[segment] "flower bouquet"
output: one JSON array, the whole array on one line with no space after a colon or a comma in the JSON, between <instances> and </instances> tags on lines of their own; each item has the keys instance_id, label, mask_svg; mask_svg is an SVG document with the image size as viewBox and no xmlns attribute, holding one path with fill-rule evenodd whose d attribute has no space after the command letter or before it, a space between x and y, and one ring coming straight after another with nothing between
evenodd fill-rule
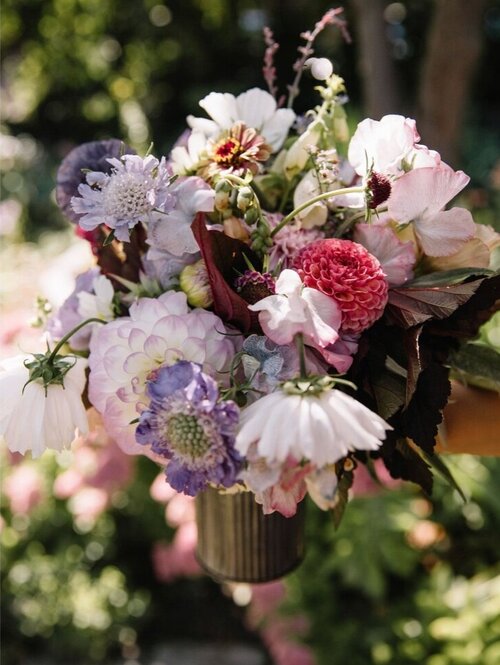
<instances>
[{"instance_id":1,"label":"flower bouquet","mask_svg":"<svg viewBox=\"0 0 500 665\"><path fill-rule=\"evenodd\" d=\"M349 139L344 82L326 59L314 57L313 44L320 31L334 24L348 37L340 9L328 11L312 30L304 33L287 98L279 94L273 58L278 46L267 28L263 76L269 91L253 88L237 96L213 91L199 102L205 117L188 116L188 128L167 157L141 156L117 139L87 143L72 150L63 161L57 177L57 204L92 247L96 265L78 278L74 292L46 323L47 353L16 357L3 363L0 426L10 450L39 455L47 448L60 449L88 427L85 408L90 403L101 415L107 432L127 454L146 454L165 468L166 481L176 490L198 498L199 558L212 575L258 582L280 576L295 566L302 556L303 501L306 493L339 524L357 468L364 464L374 474L374 461L380 459L393 477L414 481L431 492L433 467L454 482L434 450L436 434L450 391L449 374L460 339L474 337L497 301L499 280L490 268L490 257L500 238L491 228L475 224L468 209L446 206L467 185L469 177L445 164L438 153L421 144L414 120L397 115L363 120ZM303 73L315 80L318 105L300 116L293 109Z\"/></svg>"}]
</instances>

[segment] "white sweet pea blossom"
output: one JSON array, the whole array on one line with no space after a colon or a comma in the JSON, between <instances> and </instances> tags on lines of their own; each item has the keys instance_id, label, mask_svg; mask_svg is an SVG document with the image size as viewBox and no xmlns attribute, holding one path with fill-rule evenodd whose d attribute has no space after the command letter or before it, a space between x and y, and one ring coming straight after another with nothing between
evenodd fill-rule
<instances>
[{"instance_id":1,"label":"white sweet pea blossom","mask_svg":"<svg viewBox=\"0 0 500 665\"><path fill-rule=\"evenodd\" d=\"M168 213L152 222L148 227L148 242L155 254L149 252L147 258L157 260L159 252L167 252L177 257L198 252L199 248L191 230L191 225L197 212L211 212L214 208L215 191L201 178L193 176L194 177L179 178L170 188L171 193L175 198L175 208Z\"/></svg>"},{"instance_id":2,"label":"white sweet pea blossom","mask_svg":"<svg viewBox=\"0 0 500 665\"><path fill-rule=\"evenodd\" d=\"M377 450L391 428L383 419L353 398L334 388L324 390L318 394L289 394L284 388L261 398L242 411L239 431L236 438L236 449L245 456L251 445L256 443L256 453L270 463L283 462L290 456L298 460L309 460L319 468L333 464L354 450Z\"/></svg>"},{"instance_id":3,"label":"white sweet pea blossom","mask_svg":"<svg viewBox=\"0 0 500 665\"><path fill-rule=\"evenodd\" d=\"M370 170L387 175L399 176L403 171L403 162L408 156L420 138L416 129L415 120L399 115L386 115L379 122L368 118L360 122L350 142L348 152L348 160L359 175L366 176Z\"/></svg>"},{"instance_id":4,"label":"white sweet pea blossom","mask_svg":"<svg viewBox=\"0 0 500 665\"><path fill-rule=\"evenodd\" d=\"M81 434L87 433L88 427L86 412L81 397L86 381L85 372L86 360L82 358L68 358L68 363L73 365L64 376L64 385L50 384L46 389L38 379L28 383L29 373L23 362L32 358L21 355L0 362L0 391L2 398L0 405L0 434L5 440L10 451L24 454L30 450L34 458L39 456L47 449L60 450L71 443L75 437L75 429Z\"/></svg>"},{"instance_id":5,"label":"white sweet pea blossom","mask_svg":"<svg viewBox=\"0 0 500 665\"><path fill-rule=\"evenodd\" d=\"M311 149L317 145L321 137L323 127L321 122L317 120L311 123L292 145L288 150L285 157L283 169L286 177L290 180L304 169L311 155Z\"/></svg>"},{"instance_id":6,"label":"white sweet pea blossom","mask_svg":"<svg viewBox=\"0 0 500 665\"><path fill-rule=\"evenodd\" d=\"M328 209L325 201L319 201L310 205L296 215L296 219L300 221L301 227L305 229L323 226L327 220L328 214ZM310 170L304 176L298 184L294 192L294 208L297 208L307 201L319 195L321 191L315 170Z\"/></svg>"},{"instance_id":7,"label":"white sweet pea blossom","mask_svg":"<svg viewBox=\"0 0 500 665\"><path fill-rule=\"evenodd\" d=\"M320 350L334 344L339 338L338 331L340 327L342 317L341 312L334 300L315 289L304 286L297 272L293 270L287 269L282 272L275 285L276 294L267 297L248 307L253 311L259 312L259 321L265 334L273 341L281 346L292 342L296 334L303 334L305 343Z\"/></svg>"},{"instance_id":8,"label":"white sweet pea blossom","mask_svg":"<svg viewBox=\"0 0 500 665\"><path fill-rule=\"evenodd\" d=\"M235 123L242 122L248 127L256 129L275 152L281 147L295 118L295 113L290 109L278 109L274 97L266 91L257 88L253 88L236 97L232 94L212 92L200 101L200 106L210 115L211 120L189 116L187 120L190 127L194 130L200 132L209 138L216 138L225 130L229 130Z\"/></svg>"},{"instance_id":9,"label":"white sweet pea blossom","mask_svg":"<svg viewBox=\"0 0 500 665\"><path fill-rule=\"evenodd\" d=\"M415 169L403 175L395 181L388 203L389 216L401 224L412 222L415 234L424 253L430 256L448 256L460 250L464 243L475 235L475 226L471 214L467 209L455 207L449 210L444 210L445 205L458 194L468 183L470 179L463 171L456 171L443 163L436 167Z\"/></svg>"},{"instance_id":10,"label":"white sweet pea blossom","mask_svg":"<svg viewBox=\"0 0 500 665\"><path fill-rule=\"evenodd\" d=\"M114 317L114 310L113 306L114 290L111 282L105 275L99 275L92 281L92 287L93 293L85 291L81 291L77 294L78 302L78 312L83 320L91 318L97 318L106 321L111 321Z\"/></svg>"}]
</instances>

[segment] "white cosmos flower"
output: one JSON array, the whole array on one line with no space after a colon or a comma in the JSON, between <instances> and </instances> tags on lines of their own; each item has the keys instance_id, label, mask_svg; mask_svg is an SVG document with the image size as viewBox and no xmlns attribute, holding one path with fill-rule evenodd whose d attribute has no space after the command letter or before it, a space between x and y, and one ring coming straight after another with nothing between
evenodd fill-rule
<instances>
[{"instance_id":1,"label":"white cosmos flower","mask_svg":"<svg viewBox=\"0 0 500 665\"><path fill-rule=\"evenodd\" d=\"M290 456L311 461L319 468L336 462L351 452L357 450L377 450L386 436L386 430L392 429L383 419L353 398L342 392L332 388L315 395L289 394L281 389L258 400L242 412L239 432L236 439L236 448L244 456L252 444L256 444L256 453L270 463L277 461L283 462Z\"/></svg>"},{"instance_id":2,"label":"white cosmos flower","mask_svg":"<svg viewBox=\"0 0 500 665\"><path fill-rule=\"evenodd\" d=\"M41 382L33 381L26 385L29 377L29 371L23 364L28 356L20 355L0 362L0 392L2 396L0 407L0 436L3 436L10 451L24 454L31 449L33 457L38 457L48 448L59 450L71 443L75 437L75 429L81 434L87 433L88 427L86 412L81 397L86 381L85 372L86 360L82 358L69 358L68 362L76 362L64 376L64 386L53 384L47 385L47 395Z\"/></svg>"},{"instance_id":3,"label":"white cosmos flower","mask_svg":"<svg viewBox=\"0 0 500 665\"><path fill-rule=\"evenodd\" d=\"M281 147L295 118L295 113L290 109L278 109L274 97L266 91L257 88L253 88L236 97L232 94L212 92L200 101L200 105L212 119L207 119L188 116L187 120L190 127L197 132L201 132L209 138L217 138L223 130L229 130L236 122L243 122L246 126L257 130L275 152Z\"/></svg>"}]
</instances>

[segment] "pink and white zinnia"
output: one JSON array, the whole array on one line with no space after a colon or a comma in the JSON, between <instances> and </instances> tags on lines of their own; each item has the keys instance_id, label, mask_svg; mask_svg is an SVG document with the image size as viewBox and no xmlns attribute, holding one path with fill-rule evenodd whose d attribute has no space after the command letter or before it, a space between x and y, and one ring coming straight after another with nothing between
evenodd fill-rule
<instances>
[{"instance_id":1,"label":"pink and white zinnia","mask_svg":"<svg viewBox=\"0 0 500 665\"><path fill-rule=\"evenodd\" d=\"M91 402L101 414L107 431L126 453L144 453L144 449L135 442L135 425L131 424L149 401L145 395L146 380L160 365L171 364L183 359L201 364L204 371L214 376L227 369L235 351L231 338L225 334L224 324L215 314L202 309L190 310L184 293L168 291L156 299L142 298L132 305L128 317L120 318L100 328L93 337L90 346L90 358L89 397Z\"/></svg>"}]
</instances>

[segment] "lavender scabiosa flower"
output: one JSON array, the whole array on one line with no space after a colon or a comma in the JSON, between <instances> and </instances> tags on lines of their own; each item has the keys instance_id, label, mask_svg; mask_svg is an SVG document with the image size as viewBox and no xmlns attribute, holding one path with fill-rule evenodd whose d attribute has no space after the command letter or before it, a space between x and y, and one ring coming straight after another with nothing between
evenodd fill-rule
<instances>
[{"instance_id":1,"label":"lavender scabiosa flower","mask_svg":"<svg viewBox=\"0 0 500 665\"><path fill-rule=\"evenodd\" d=\"M139 444L150 445L153 452L169 461L165 471L168 483L178 491L194 496L210 483L230 488L235 482L242 465L242 459L234 447L236 430L239 418L239 409L233 401L220 401L218 388L215 380L202 372L200 365L187 361L180 361L171 366L162 366L154 372L147 385L146 391L151 400L148 409L142 411L136 433L136 439Z\"/></svg>"},{"instance_id":2,"label":"lavender scabiosa flower","mask_svg":"<svg viewBox=\"0 0 500 665\"><path fill-rule=\"evenodd\" d=\"M108 160L112 158L118 158L125 154L136 154L133 149L117 139L109 139L84 143L75 148L68 153L62 162L57 173L56 200L61 210L68 219L77 224L81 216L75 212L71 205L72 198L77 195L79 186L86 182L86 175L87 171L102 172L108 174L112 171L112 167Z\"/></svg>"},{"instance_id":3,"label":"lavender scabiosa flower","mask_svg":"<svg viewBox=\"0 0 500 665\"><path fill-rule=\"evenodd\" d=\"M107 160L112 167L111 174L95 171L88 173L86 177L86 184L82 184L78 187L79 197L72 197L71 202L72 210L80 216L78 222L82 229L89 232L104 223L113 230L117 239L121 241L129 241L129 230L140 222L148 223L170 211L175 205L175 198L168 189L171 181L171 173L164 158L160 161L151 155L144 158L137 155L125 155L120 159L112 158Z\"/></svg>"}]
</instances>

